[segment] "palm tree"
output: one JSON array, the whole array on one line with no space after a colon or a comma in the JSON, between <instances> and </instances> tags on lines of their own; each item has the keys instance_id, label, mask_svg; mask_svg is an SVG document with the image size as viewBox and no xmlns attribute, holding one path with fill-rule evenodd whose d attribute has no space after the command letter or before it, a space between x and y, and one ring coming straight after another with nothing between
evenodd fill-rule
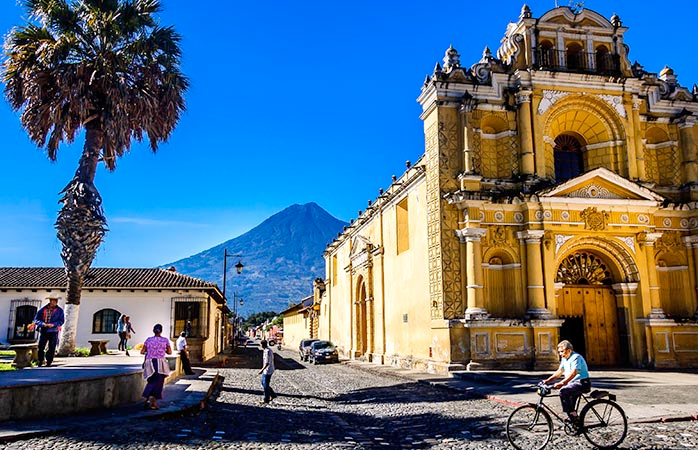
<instances>
[{"instance_id":1,"label":"palm tree","mask_svg":"<svg viewBox=\"0 0 698 450\"><path fill-rule=\"evenodd\" d=\"M66 317L59 353L64 354L74 351L81 292L85 276L108 228L101 204L101 197L94 184L97 167L101 161L109 171L115 170L117 158L129 150L133 138L140 142L146 133L153 152L169 137L184 110L184 95L189 83L180 71L180 37L172 27L160 27L153 16L161 10L160 0L23 0L31 18L25 25L11 30L5 41L2 79L5 84L4 93L13 110L21 112L20 120L32 141L47 150L48 159L55 161L60 142L72 143L79 132L86 131L83 150L75 176L61 192L61 208L55 226L62 248L61 255L67 276Z\"/></svg>"}]
</instances>

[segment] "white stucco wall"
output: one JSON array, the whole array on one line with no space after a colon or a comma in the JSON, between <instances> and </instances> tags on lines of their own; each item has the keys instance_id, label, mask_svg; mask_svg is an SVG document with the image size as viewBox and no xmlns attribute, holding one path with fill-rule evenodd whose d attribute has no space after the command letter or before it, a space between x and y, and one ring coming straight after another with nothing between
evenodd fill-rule
<instances>
[{"instance_id":1,"label":"white stucco wall","mask_svg":"<svg viewBox=\"0 0 698 450\"><path fill-rule=\"evenodd\" d=\"M183 296L176 291L168 290L160 290L120 290L110 290L106 292L102 290L84 291L82 295L80 309L76 342L77 347L89 347L88 340L109 339L108 348L116 348L118 343L118 337L117 333L98 334L92 333L93 316L97 311L108 308L130 316L132 325L136 332L128 343L134 346L152 335L152 328L157 322L163 325L163 336L171 337L171 298ZM57 293L43 290L10 290L6 292L0 292L0 344L8 345L8 328L10 320L10 309L11 301L25 298L41 301L39 308L47 304L46 296ZM189 290L186 295L205 296L205 293L199 293ZM62 298L59 302L59 306L64 307L65 297L64 293L58 293Z\"/></svg>"}]
</instances>

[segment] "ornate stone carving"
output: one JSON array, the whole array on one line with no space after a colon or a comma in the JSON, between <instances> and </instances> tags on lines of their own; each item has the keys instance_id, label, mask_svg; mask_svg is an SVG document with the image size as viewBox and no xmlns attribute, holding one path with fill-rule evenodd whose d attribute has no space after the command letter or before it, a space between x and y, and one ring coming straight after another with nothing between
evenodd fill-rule
<instances>
[{"instance_id":1,"label":"ornate stone carving","mask_svg":"<svg viewBox=\"0 0 698 450\"><path fill-rule=\"evenodd\" d=\"M543 98L542 98L537 111L539 115L544 113L554 104L562 98L570 94L570 92L566 92L553 90L543 90Z\"/></svg>"},{"instance_id":2,"label":"ornate stone carving","mask_svg":"<svg viewBox=\"0 0 698 450\"><path fill-rule=\"evenodd\" d=\"M611 274L603 261L598 257L590 253L584 252L576 252L567 256L559 265L555 282L559 282L567 284L581 284L600 285L607 284L612 279Z\"/></svg>"},{"instance_id":3,"label":"ornate stone carving","mask_svg":"<svg viewBox=\"0 0 698 450\"><path fill-rule=\"evenodd\" d=\"M622 118L627 118L627 114L625 109L623 105L623 101L621 96L617 96L602 94L604 95L598 95L598 97L608 103L611 107L615 109Z\"/></svg>"},{"instance_id":4,"label":"ornate stone carving","mask_svg":"<svg viewBox=\"0 0 698 450\"><path fill-rule=\"evenodd\" d=\"M583 198L594 198L613 199L617 199L621 198L621 197L611 192L607 189L603 187L596 184L590 184L572 192L566 195L566 197Z\"/></svg>"},{"instance_id":5,"label":"ornate stone carving","mask_svg":"<svg viewBox=\"0 0 698 450\"><path fill-rule=\"evenodd\" d=\"M670 230L663 233L661 237L657 241L655 245L656 249L661 252L675 252L683 250L684 246L683 241L682 243L681 233L677 231Z\"/></svg>"},{"instance_id":6,"label":"ornate stone carving","mask_svg":"<svg viewBox=\"0 0 698 450\"><path fill-rule=\"evenodd\" d=\"M490 229L490 245L498 247L508 246L507 237L507 231L506 227L502 226L496 226L491 228Z\"/></svg>"},{"instance_id":7,"label":"ornate stone carving","mask_svg":"<svg viewBox=\"0 0 698 450\"><path fill-rule=\"evenodd\" d=\"M566 242L574 236L571 235L555 235L555 239L556 247L555 251L558 252L560 247Z\"/></svg>"},{"instance_id":8,"label":"ornate stone carving","mask_svg":"<svg viewBox=\"0 0 698 450\"><path fill-rule=\"evenodd\" d=\"M582 211L581 216L585 223L585 228L587 229L596 231L605 230L607 225L607 221L610 216L608 212L603 211L599 212L596 207L590 207Z\"/></svg>"}]
</instances>

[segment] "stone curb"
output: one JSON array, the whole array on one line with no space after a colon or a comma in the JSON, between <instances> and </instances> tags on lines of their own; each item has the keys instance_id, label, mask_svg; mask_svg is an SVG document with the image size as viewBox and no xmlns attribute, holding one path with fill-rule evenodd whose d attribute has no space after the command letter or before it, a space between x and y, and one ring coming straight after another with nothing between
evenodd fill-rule
<instances>
[{"instance_id":1,"label":"stone curb","mask_svg":"<svg viewBox=\"0 0 698 450\"><path fill-rule=\"evenodd\" d=\"M182 394L182 398L174 401L169 405L158 410L152 410L146 411L136 407L143 402L134 403L121 407L128 410L125 415L115 414L120 408L105 410L96 413L113 413L108 417L98 417L91 420L81 420L77 423L73 421L49 425L40 425L33 429L21 430L1 430L3 423L0 423L0 442L9 442L45 436L57 432L65 431L86 426L87 425L94 426L107 425L117 422L122 422L126 419L150 419L176 416L187 413L196 414L205 408L207 401L220 386L225 378L217 372L213 376L207 391L199 391ZM135 407L135 412L132 411Z\"/></svg>"}]
</instances>

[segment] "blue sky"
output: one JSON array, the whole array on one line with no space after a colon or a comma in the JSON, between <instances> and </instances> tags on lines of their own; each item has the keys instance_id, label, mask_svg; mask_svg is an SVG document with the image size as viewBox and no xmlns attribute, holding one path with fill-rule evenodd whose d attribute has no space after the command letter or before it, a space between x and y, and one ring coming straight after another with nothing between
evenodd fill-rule
<instances>
[{"instance_id":1,"label":"blue sky","mask_svg":"<svg viewBox=\"0 0 698 450\"><path fill-rule=\"evenodd\" d=\"M162 25L173 25L183 37L183 71L192 81L187 97L187 110L169 141L153 155L145 145L134 145L112 173L100 169L96 177L110 229L93 265L111 267L150 267L178 260L240 235L289 205L313 201L346 222L390 184L391 175L401 175L406 160L416 161L423 152L423 131L417 99L424 79L451 43L461 54L461 63L468 66L478 61L486 44L495 52L509 22L517 21L523 1L476 2L469 0L435 3L407 0L356 0L352 2L303 1L242 2L163 0ZM61 147L56 164L49 162L44 151L33 146L5 101L0 101L0 266L61 266L60 247L53 226L58 208L58 193L74 175L83 142ZM584 5L609 18L615 11L629 30L626 35L631 61L638 61L649 71L658 72L667 64L675 70L680 84L690 87L698 81L693 53L695 0L677 0L662 9L651 1L594 0ZM0 31L4 36L12 26L22 24L25 12L14 0L0 0ZM527 2L536 18L555 6L555 0L536 0Z\"/></svg>"}]
</instances>

